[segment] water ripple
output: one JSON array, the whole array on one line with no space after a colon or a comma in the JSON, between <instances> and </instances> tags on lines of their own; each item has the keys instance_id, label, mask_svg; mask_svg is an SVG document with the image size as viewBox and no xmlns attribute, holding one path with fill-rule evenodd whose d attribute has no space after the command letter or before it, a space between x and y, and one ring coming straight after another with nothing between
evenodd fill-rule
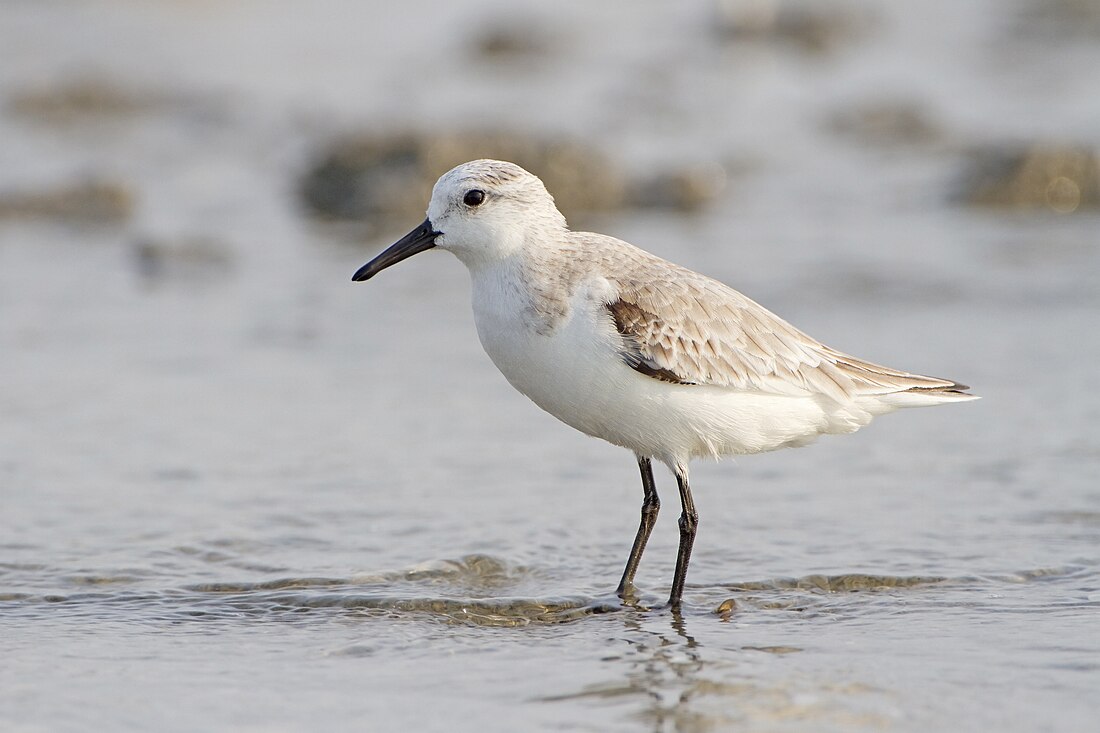
<instances>
[{"instance_id":1,"label":"water ripple","mask_svg":"<svg viewBox=\"0 0 1100 733\"><path fill-rule=\"evenodd\" d=\"M83 589L77 592L37 594L0 589L0 609L7 618L39 619L59 616L114 619L135 617L151 622L261 620L293 623L335 614L350 618L426 616L443 622L502 627L575 622L591 615L630 610L640 612L651 610L644 605L627 605L611 595L597 598L580 596L532 597L505 592L533 575L528 568L486 555L471 555L459 558L436 560L407 568L340 578L318 577L286 577L255 581L212 581L170 589L126 588L152 580L138 573L64 575L67 585ZM715 614L724 619L750 611L792 611L803 617L835 613L910 612L914 608L911 602L898 608L896 594L922 591L931 605L953 606L969 602L971 590L992 598L1017 586L1078 579L1096 572L1086 566L1073 565L1057 568L1037 568L996 576L902 576L863 574L815 575L733 583L711 587L690 586L687 613ZM1091 598L1062 597L1056 607L1064 611L1098 606ZM1004 611L1030 612L1037 609L1034 603L1003 606ZM945 591L930 598L926 592L938 589ZM1042 608L1053 610L1051 603L1041 603Z\"/></svg>"}]
</instances>

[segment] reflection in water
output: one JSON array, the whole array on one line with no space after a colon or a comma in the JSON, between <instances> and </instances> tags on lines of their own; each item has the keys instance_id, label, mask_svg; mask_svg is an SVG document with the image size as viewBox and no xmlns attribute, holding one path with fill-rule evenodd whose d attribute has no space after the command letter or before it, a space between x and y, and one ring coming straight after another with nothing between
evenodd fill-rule
<instances>
[{"instance_id":1,"label":"reflection in water","mask_svg":"<svg viewBox=\"0 0 1100 733\"><path fill-rule=\"evenodd\" d=\"M880 729L888 725L889 717L876 712L859 710L865 696L883 692L865 683L798 681L796 669L788 676L772 679L760 673L759 654L786 655L802 651L788 646L741 646L731 655L729 649L716 649L710 655L688 630L688 623L710 623L705 618L628 612L621 618L625 635L620 641L627 647L622 656L610 656L604 660L623 666L621 681L589 686L577 692L541 698L545 703L591 699L615 704L626 698L636 698L640 701L633 715L654 731L674 731L678 733L752 728L762 723L776 724L792 720L853 729Z\"/></svg>"},{"instance_id":2,"label":"reflection in water","mask_svg":"<svg viewBox=\"0 0 1100 733\"><path fill-rule=\"evenodd\" d=\"M938 606L960 593L988 593L988 586L1012 579L998 578L845 574L772 579L709 589L716 593L734 593L707 612L687 616L629 606L617 616L623 631L608 641L618 649L603 658L612 681L588 685L574 692L540 698L545 702L592 700L614 706L633 700L632 714L654 731L756 730L761 725L783 728L793 725L842 730L882 730L895 725L900 693L852 676L850 669L816 668L800 644L775 643L777 632L781 640L805 640L806 623L815 629L841 621L863 626L872 615L905 613L918 606L907 596L932 590ZM1063 578L1078 568L1027 570L1016 575L1024 582L1040 582L1054 574ZM705 644L690 630L694 625L709 641ZM782 630L773 631L778 620Z\"/></svg>"},{"instance_id":3,"label":"reflection in water","mask_svg":"<svg viewBox=\"0 0 1100 733\"><path fill-rule=\"evenodd\" d=\"M624 637L611 640L627 647L621 655L612 653L604 660L627 663L623 681L586 687L578 692L540 698L547 703L589 698L615 701L625 697L637 697L646 700L637 716L653 724L654 730L662 730L670 725L672 730L706 730L712 722L692 712L691 700L703 684L704 661L698 643L687 631L684 617L679 613L651 612L627 608L622 618Z\"/></svg>"},{"instance_id":4,"label":"reflection in water","mask_svg":"<svg viewBox=\"0 0 1100 733\"><path fill-rule=\"evenodd\" d=\"M547 704L587 701L628 715L653 731L757 730L761 727L879 731L895 722L900 693L870 684L846 666L821 666L820 645L824 629L838 629L841 621L862 638L869 623L913 612L923 594L937 610L959 603L962 595L988 597L992 588L1048 583L1069 577L1093 577L1089 568L1078 566L1026 570L1004 576L942 578L850 574L777 579L690 590L695 599L708 596L713 600L692 606L687 615L622 603L616 598L526 597L519 593L531 580L530 569L489 555L472 555L348 578L289 577L253 582L211 582L170 589L142 588L149 579L130 573L70 576L73 592L62 594L7 593L0 596L0 607L9 619L90 619L101 625L113 622L191 629L254 627L257 622L318 627L320 621L336 617L376 630L375 624L402 619L423 630L442 623L449 635L493 646L498 638L520 643L531 636L485 638L480 629L569 625L598 652L596 682L534 699ZM379 637L371 631L368 643L342 647L334 657L376 657ZM6 564L0 570L9 574L50 572L38 566ZM1027 603L1015 609L1029 614L1036 609Z\"/></svg>"},{"instance_id":5,"label":"reflection in water","mask_svg":"<svg viewBox=\"0 0 1100 733\"><path fill-rule=\"evenodd\" d=\"M795 647L770 645L729 647L715 647L710 652L688 630L689 624L711 624L711 618L628 611L621 617L625 636L612 640L626 649L621 655L610 655L603 660L615 665L621 680L588 686L576 692L540 698L544 702L563 702L587 699L619 705L624 698L635 698L639 701L633 716L655 732L690 733L719 730L755 730L761 725L780 726L794 722L826 729L861 730L881 730L891 725L891 716L882 710L884 700L892 704L892 696L877 687L857 681L830 678L816 679L797 667L761 663L761 653L771 659L803 651Z\"/></svg>"},{"instance_id":6,"label":"reflection in water","mask_svg":"<svg viewBox=\"0 0 1100 733\"><path fill-rule=\"evenodd\" d=\"M648 695L650 702L639 716L651 722L655 730L661 730L670 725L674 731L701 730L710 727L708 717L694 710L692 702L705 680L703 674L705 665L702 652L694 638L687 633L685 621L681 614L671 614L670 625L673 634L653 633L651 642L639 641L632 645L644 660L639 661L636 678ZM644 630L642 625L628 620L626 627L642 634Z\"/></svg>"}]
</instances>

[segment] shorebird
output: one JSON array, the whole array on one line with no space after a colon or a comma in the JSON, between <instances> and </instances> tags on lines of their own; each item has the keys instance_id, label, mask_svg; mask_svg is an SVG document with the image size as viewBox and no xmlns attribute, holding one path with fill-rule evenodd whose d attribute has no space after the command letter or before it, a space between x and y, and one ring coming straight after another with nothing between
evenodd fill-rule
<instances>
[{"instance_id":1,"label":"shorebird","mask_svg":"<svg viewBox=\"0 0 1100 733\"><path fill-rule=\"evenodd\" d=\"M610 236L570 230L541 179L511 162L475 159L442 174L433 189L425 221L357 271L352 280L363 281L416 253L435 248L452 252L470 270L475 327L485 351L510 383L538 406L579 431L633 451L640 469L643 492L641 519L617 592L625 602L634 599L634 576L661 506L650 465L654 459L666 464L676 478L680 497L679 544L668 606L678 613L699 519L689 485L689 462L695 458L747 454L804 445L823 434L852 433L879 415L898 409L977 399L960 383L879 366L823 345L732 288Z\"/></svg>"}]
</instances>

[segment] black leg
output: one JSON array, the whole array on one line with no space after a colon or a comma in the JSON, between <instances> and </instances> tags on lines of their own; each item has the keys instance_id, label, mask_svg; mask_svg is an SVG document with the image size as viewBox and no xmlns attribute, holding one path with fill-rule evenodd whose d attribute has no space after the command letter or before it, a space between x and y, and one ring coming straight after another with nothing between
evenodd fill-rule
<instances>
[{"instance_id":1,"label":"black leg","mask_svg":"<svg viewBox=\"0 0 1100 733\"><path fill-rule=\"evenodd\" d=\"M633 587L633 580L642 555L656 520L660 507L660 501L656 490L652 472L651 462L649 458L638 456L638 463L641 475L644 494L640 523L628 560L625 570L617 590L618 595L623 598Z\"/></svg>"},{"instance_id":2,"label":"black leg","mask_svg":"<svg viewBox=\"0 0 1100 733\"><path fill-rule=\"evenodd\" d=\"M670 608L674 611L679 611L681 604L681 599L685 583L687 570L698 524L698 516L695 509L687 477L687 468L678 466L675 472L677 480L682 508L682 513L679 520L680 539L674 578L669 601Z\"/></svg>"}]
</instances>

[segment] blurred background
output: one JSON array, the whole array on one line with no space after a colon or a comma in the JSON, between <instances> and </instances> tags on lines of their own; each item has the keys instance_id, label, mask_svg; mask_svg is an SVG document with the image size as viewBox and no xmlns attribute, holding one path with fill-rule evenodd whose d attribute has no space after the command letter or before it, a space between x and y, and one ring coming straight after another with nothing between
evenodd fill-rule
<instances>
[{"instance_id":1,"label":"blurred background","mask_svg":"<svg viewBox=\"0 0 1100 733\"><path fill-rule=\"evenodd\" d=\"M91 720L119 729L294 729L369 715L391 727L466 728L712 730L770 723L783 730L952 728L959 720L1012 730L1085 728L1098 639L1081 620L1096 610L1100 524L1100 401L1092 387L1100 354L1100 4L1095 0L981 0L972 3L796 0L383 2L221 0L7 0L0 3L0 574L0 721L7 730L78 729ZM611 234L730 284L832 346L878 362L970 383L983 402L889 418L853 439L695 469L702 526L689 592L700 616L688 630L652 618L546 627L536 638L499 636L495 627L576 621L608 598L633 535L640 498L633 458L561 427L513 392L480 350L470 317L465 269L447 255L425 254L364 285L349 282L357 267L422 220L432 182L454 164L477 157L509 158L542 177L573 226ZM855 573L887 580L845 581L867 590L949 580L948 596L890 603L957 604L972 614L903 618L833 600L834 585L775 581ZM667 510L638 578L655 602L667 589L675 546L673 484L662 474ZM779 607L818 610L899 645L891 661L857 653L845 633L764 613ZM712 611L734 594L748 615L719 623ZM439 721L417 706L428 698L459 716ZM1003 613L1004 636L983 637L992 613Z\"/></svg>"}]
</instances>

